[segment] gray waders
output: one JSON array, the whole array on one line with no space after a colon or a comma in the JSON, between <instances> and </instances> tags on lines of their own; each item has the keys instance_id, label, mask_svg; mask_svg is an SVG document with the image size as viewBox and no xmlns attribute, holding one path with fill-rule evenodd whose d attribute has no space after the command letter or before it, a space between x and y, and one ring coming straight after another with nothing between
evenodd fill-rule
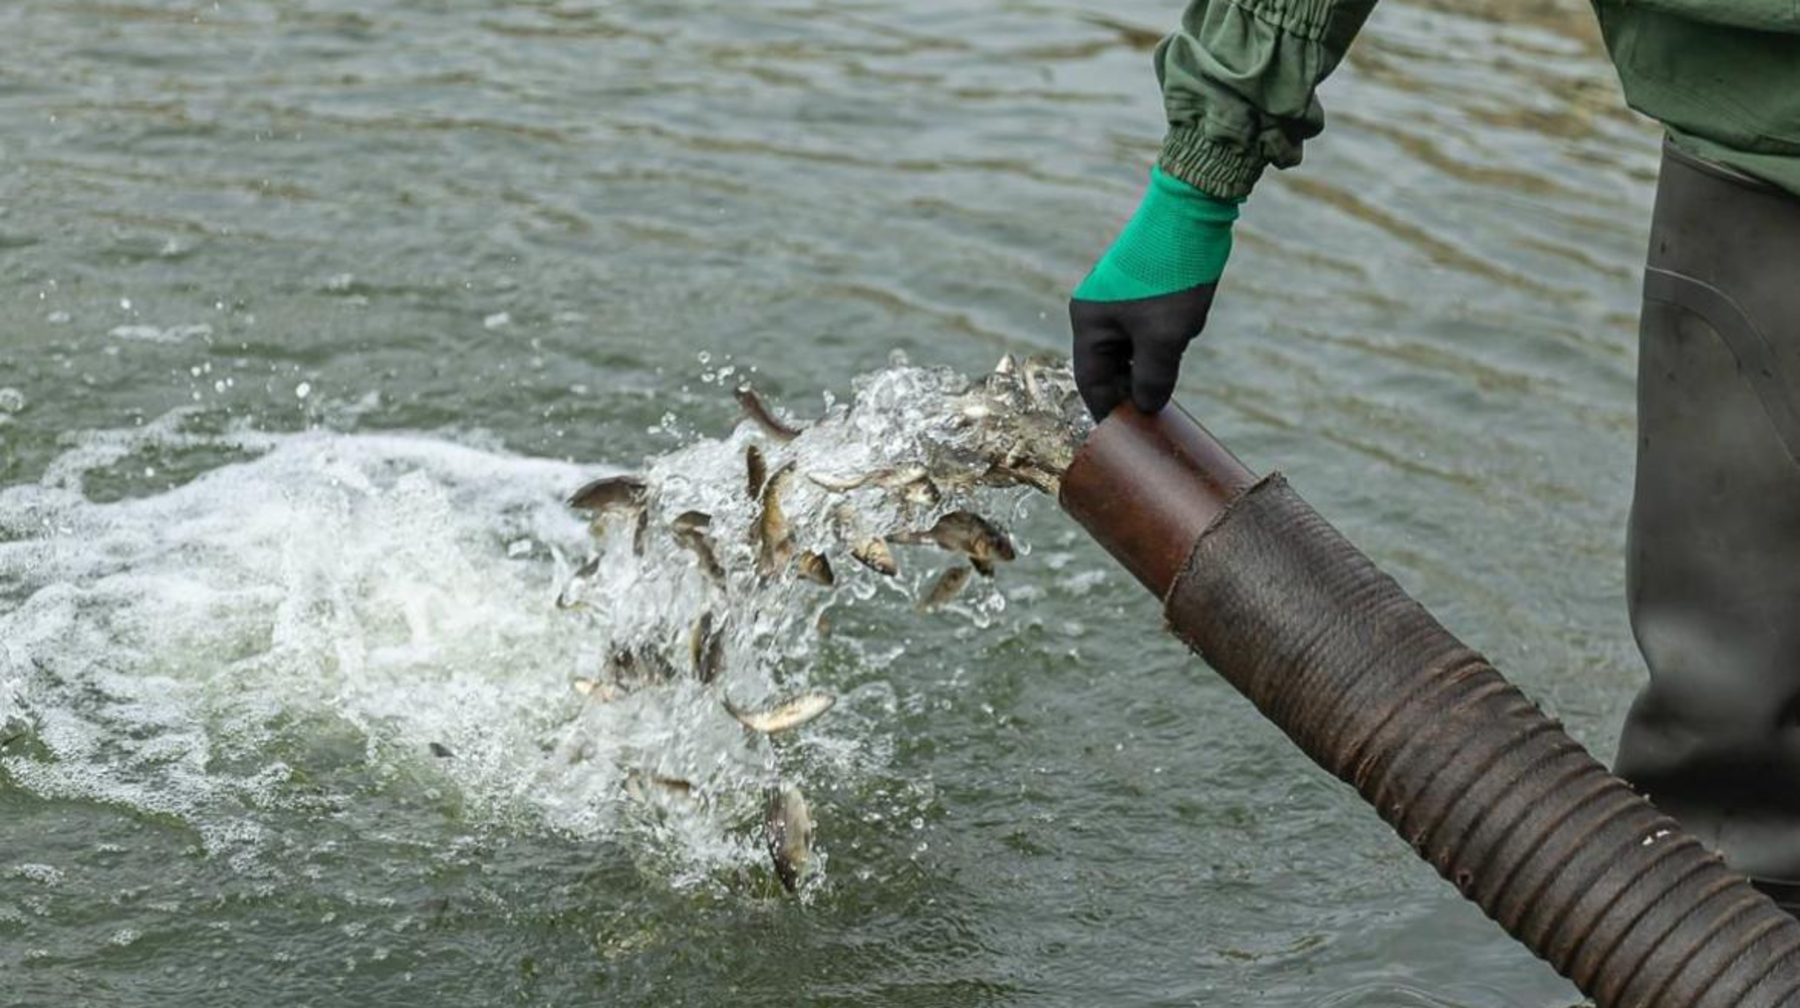
<instances>
[{"instance_id":1,"label":"gray waders","mask_svg":"<svg viewBox=\"0 0 1800 1008\"><path fill-rule=\"evenodd\" d=\"M1628 534L1627 585L1631 625L1649 668L1650 682L1628 713L1615 770L1793 912L1800 911L1800 197L1666 146L1651 232L1641 329L1637 473Z\"/></svg>"}]
</instances>

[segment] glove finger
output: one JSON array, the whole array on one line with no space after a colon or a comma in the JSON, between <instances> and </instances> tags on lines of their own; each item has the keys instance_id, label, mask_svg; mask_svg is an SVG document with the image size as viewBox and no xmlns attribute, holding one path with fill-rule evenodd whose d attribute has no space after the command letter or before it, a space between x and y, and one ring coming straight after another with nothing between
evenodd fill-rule
<instances>
[{"instance_id":1,"label":"glove finger","mask_svg":"<svg viewBox=\"0 0 1800 1008\"><path fill-rule=\"evenodd\" d=\"M1141 341L1131 365L1131 398L1138 408L1147 413L1154 413L1164 408L1171 398L1179 376L1181 358L1186 348L1186 341L1159 340L1155 341Z\"/></svg>"},{"instance_id":2,"label":"glove finger","mask_svg":"<svg viewBox=\"0 0 1800 1008\"><path fill-rule=\"evenodd\" d=\"M1074 377L1084 404L1096 420L1103 420L1130 394L1131 346L1129 338L1090 306L1076 302L1071 304L1071 316L1074 333L1072 352Z\"/></svg>"}]
</instances>

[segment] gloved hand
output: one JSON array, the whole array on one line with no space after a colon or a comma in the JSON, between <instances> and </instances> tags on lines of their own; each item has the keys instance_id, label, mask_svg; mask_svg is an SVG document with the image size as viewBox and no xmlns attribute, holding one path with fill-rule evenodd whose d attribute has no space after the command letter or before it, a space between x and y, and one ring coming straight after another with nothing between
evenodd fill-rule
<instances>
[{"instance_id":1,"label":"gloved hand","mask_svg":"<svg viewBox=\"0 0 1800 1008\"><path fill-rule=\"evenodd\" d=\"M1146 412L1157 412L1168 403L1176 383L1181 357L1189 342L1202 331L1231 245L1231 224L1237 219L1240 200L1217 199L1155 168L1142 203L1116 240L1074 292L1070 305L1075 379L1086 406L1098 421L1128 398Z\"/></svg>"}]
</instances>

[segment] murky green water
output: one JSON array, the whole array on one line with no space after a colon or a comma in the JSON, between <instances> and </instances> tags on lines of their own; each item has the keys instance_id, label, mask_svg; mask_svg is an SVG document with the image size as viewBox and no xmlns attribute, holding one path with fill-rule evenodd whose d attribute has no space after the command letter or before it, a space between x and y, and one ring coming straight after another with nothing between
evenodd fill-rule
<instances>
[{"instance_id":1,"label":"murky green water","mask_svg":"<svg viewBox=\"0 0 1800 1008\"><path fill-rule=\"evenodd\" d=\"M1064 295L1133 204L1160 128L1144 39L1175 17L1172 2L831 3L427 0L191 3L18 0L0 7L0 389L0 509L0 1004L1567 1005L1575 994L1457 899L1343 788L1322 778L1242 701L1158 634L1156 605L1046 506L1016 526L1034 551L1004 572L992 625L876 608L813 673L853 698L801 756L827 866L804 902L779 897L739 837L616 826L578 775L544 776L531 761L563 719L580 627L556 612L553 546L579 536L556 499L580 475L731 429L736 407L709 373L729 363L801 415L903 349L913 360L980 371L1004 351L1061 351ZM1605 754L1640 673L1622 616L1620 540L1630 472L1635 281L1655 164L1655 131L1626 115L1578 4L1391 3L1326 93L1333 123L1301 170L1268 180L1251 201L1208 339L1191 357L1180 398L1259 469L1276 467L1441 616Z\"/></svg>"}]
</instances>

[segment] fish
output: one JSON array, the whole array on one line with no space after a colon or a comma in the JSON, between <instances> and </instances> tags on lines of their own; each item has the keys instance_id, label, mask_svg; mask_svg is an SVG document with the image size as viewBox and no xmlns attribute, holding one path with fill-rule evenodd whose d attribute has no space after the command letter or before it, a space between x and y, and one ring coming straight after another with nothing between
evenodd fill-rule
<instances>
[{"instance_id":1,"label":"fish","mask_svg":"<svg viewBox=\"0 0 1800 1008\"><path fill-rule=\"evenodd\" d=\"M645 553L648 544L649 524L649 510L640 508L636 513L633 535L632 546L634 555L642 557Z\"/></svg>"},{"instance_id":2,"label":"fish","mask_svg":"<svg viewBox=\"0 0 1800 1008\"><path fill-rule=\"evenodd\" d=\"M758 498L767 479L767 465L763 453L754 443L746 447L745 455L748 498L754 500Z\"/></svg>"},{"instance_id":3,"label":"fish","mask_svg":"<svg viewBox=\"0 0 1800 1008\"><path fill-rule=\"evenodd\" d=\"M800 553L797 559L797 566L801 576L806 579L827 587L835 585L835 574L827 558L813 551L807 550Z\"/></svg>"},{"instance_id":4,"label":"fish","mask_svg":"<svg viewBox=\"0 0 1800 1008\"><path fill-rule=\"evenodd\" d=\"M585 603L575 596L574 590L581 586L583 580L599 570L601 563L600 556L595 556L584 563L574 574L558 595L555 601L557 608L566 610L586 607Z\"/></svg>"},{"instance_id":5,"label":"fish","mask_svg":"<svg viewBox=\"0 0 1800 1008\"><path fill-rule=\"evenodd\" d=\"M903 504L916 509L935 507L942 499L942 492L929 475L922 474L900 486Z\"/></svg>"},{"instance_id":6,"label":"fish","mask_svg":"<svg viewBox=\"0 0 1800 1008\"><path fill-rule=\"evenodd\" d=\"M974 568L959 565L948 569L940 576L918 605L918 609L923 612L931 611L950 601L961 591L968 581Z\"/></svg>"},{"instance_id":7,"label":"fish","mask_svg":"<svg viewBox=\"0 0 1800 1008\"><path fill-rule=\"evenodd\" d=\"M690 799L697 797L693 783L686 779L632 769L627 771L625 783L626 792L639 801L649 800L652 788L681 798Z\"/></svg>"},{"instance_id":8,"label":"fish","mask_svg":"<svg viewBox=\"0 0 1800 1008\"><path fill-rule=\"evenodd\" d=\"M790 461L771 475L764 487L761 499L761 511L756 526L759 548L758 570L763 577L770 577L779 572L792 558L794 551L791 530L781 506L781 493L794 468L794 463Z\"/></svg>"},{"instance_id":9,"label":"fish","mask_svg":"<svg viewBox=\"0 0 1800 1008\"><path fill-rule=\"evenodd\" d=\"M954 511L943 515L931 529L920 532L910 532L895 537L895 541L913 544L934 543L944 549L965 554L983 576L992 576L994 559L1010 561L1016 558L1016 551L1009 538L987 519L968 511Z\"/></svg>"},{"instance_id":10,"label":"fish","mask_svg":"<svg viewBox=\"0 0 1800 1008\"><path fill-rule=\"evenodd\" d=\"M582 695L603 703L609 703L618 698L621 694L618 688L611 684L588 678L575 678L572 683L573 688Z\"/></svg>"},{"instance_id":11,"label":"fish","mask_svg":"<svg viewBox=\"0 0 1800 1008\"><path fill-rule=\"evenodd\" d=\"M454 754L448 747L438 742L433 741L429 743L429 750L434 757L441 758L453 758Z\"/></svg>"},{"instance_id":12,"label":"fish","mask_svg":"<svg viewBox=\"0 0 1800 1008\"><path fill-rule=\"evenodd\" d=\"M725 584L726 573L718 561L706 534L710 529L712 520L711 516L699 511L687 511L676 517L670 526L672 535L678 543L693 552L703 573L716 584Z\"/></svg>"},{"instance_id":13,"label":"fish","mask_svg":"<svg viewBox=\"0 0 1800 1008\"><path fill-rule=\"evenodd\" d=\"M934 507L942 500L942 491L928 471L920 466L911 466L901 469L881 469L849 477L840 477L808 472L807 479L833 493L846 493L872 485L886 490L897 491L903 505L910 511Z\"/></svg>"},{"instance_id":14,"label":"fish","mask_svg":"<svg viewBox=\"0 0 1800 1008\"><path fill-rule=\"evenodd\" d=\"M785 890L791 893L797 891L804 870L811 857L815 825L804 797L797 786L784 783L768 787L764 812L764 840L778 879Z\"/></svg>"},{"instance_id":15,"label":"fish","mask_svg":"<svg viewBox=\"0 0 1800 1008\"><path fill-rule=\"evenodd\" d=\"M742 385L737 388L734 396L747 417L757 424L767 435L782 443L790 442L803 431L778 419L763 402L753 388L747 385Z\"/></svg>"},{"instance_id":16,"label":"fish","mask_svg":"<svg viewBox=\"0 0 1800 1008\"><path fill-rule=\"evenodd\" d=\"M703 684L710 684L723 669L723 634L714 630L712 613L706 612L699 617L690 635L690 652L696 678Z\"/></svg>"},{"instance_id":17,"label":"fish","mask_svg":"<svg viewBox=\"0 0 1800 1008\"><path fill-rule=\"evenodd\" d=\"M643 508L648 496L648 485L642 477L628 474L602 477L588 482L569 496L567 503L571 508L603 514L610 511Z\"/></svg>"},{"instance_id":18,"label":"fish","mask_svg":"<svg viewBox=\"0 0 1800 1008\"><path fill-rule=\"evenodd\" d=\"M886 476L892 474L893 470L876 470L870 472L848 477L839 477L810 472L806 474L808 479L824 489L837 493L846 493L880 481Z\"/></svg>"},{"instance_id":19,"label":"fish","mask_svg":"<svg viewBox=\"0 0 1800 1008\"><path fill-rule=\"evenodd\" d=\"M726 710L746 728L764 734L774 734L798 728L820 717L835 705L837 696L827 691L813 690L793 695L764 710L758 711L745 710L725 701Z\"/></svg>"},{"instance_id":20,"label":"fish","mask_svg":"<svg viewBox=\"0 0 1800 1008\"><path fill-rule=\"evenodd\" d=\"M637 649L621 646L614 648L607 660L605 678L601 680L576 679L574 685L577 691L606 703L644 687L668 681L674 677L674 670L665 658L652 647Z\"/></svg>"},{"instance_id":21,"label":"fish","mask_svg":"<svg viewBox=\"0 0 1800 1008\"><path fill-rule=\"evenodd\" d=\"M833 509L832 515L836 533L839 538L851 544L851 554L854 559L880 574L891 577L898 573L898 564L885 540L867 533L858 514L848 502L843 502Z\"/></svg>"},{"instance_id":22,"label":"fish","mask_svg":"<svg viewBox=\"0 0 1800 1008\"><path fill-rule=\"evenodd\" d=\"M892 577L898 573L897 561L885 540L878 537L869 537L855 544L852 548L852 557L870 569L885 576Z\"/></svg>"}]
</instances>

